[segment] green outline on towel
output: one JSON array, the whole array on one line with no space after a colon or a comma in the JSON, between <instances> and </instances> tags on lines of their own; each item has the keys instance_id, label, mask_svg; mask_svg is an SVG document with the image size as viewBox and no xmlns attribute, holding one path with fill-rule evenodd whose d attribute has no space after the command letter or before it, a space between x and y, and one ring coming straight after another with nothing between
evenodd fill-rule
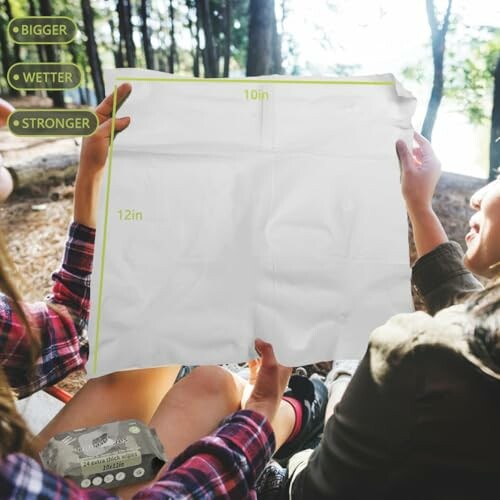
<instances>
[{"instance_id":1,"label":"green outline on towel","mask_svg":"<svg viewBox=\"0 0 500 500\"><path fill-rule=\"evenodd\" d=\"M157 82L165 82L172 83L181 82L194 83L198 82L211 83L242 83L246 84L255 83L262 83L273 84L277 83L282 84L304 84L347 85L394 85L394 81L370 81L348 80L334 80L330 81L326 80L310 80L266 79L256 78L236 79L214 78L178 78L174 77L170 78L125 77L117 77L116 80L125 82L134 81Z\"/></svg>"},{"instance_id":2,"label":"green outline on towel","mask_svg":"<svg viewBox=\"0 0 500 500\"><path fill-rule=\"evenodd\" d=\"M93 358L93 372L96 373L97 369L100 326L102 307L102 301L104 274L104 268L106 248L108 219L109 200L111 180L112 168L113 147L115 132L115 119L117 104L117 84L114 88L112 113L111 117L112 121L111 128L108 169L106 190L104 219L103 236L102 250L100 270L97 309L96 329L95 336L95 346Z\"/></svg>"}]
</instances>

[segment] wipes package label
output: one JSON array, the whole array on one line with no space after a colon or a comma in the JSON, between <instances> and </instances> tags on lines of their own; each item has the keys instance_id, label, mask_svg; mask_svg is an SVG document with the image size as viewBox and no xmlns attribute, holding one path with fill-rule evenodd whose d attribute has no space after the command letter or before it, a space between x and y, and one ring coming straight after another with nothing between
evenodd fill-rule
<instances>
[{"instance_id":1,"label":"wipes package label","mask_svg":"<svg viewBox=\"0 0 500 500\"><path fill-rule=\"evenodd\" d=\"M272 342L279 361L290 366L335 358L360 358L366 349L369 333L393 314L411 309L407 218L399 186L400 173L394 145L399 137L410 143L415 99L390 75L351 79L302 79L279 77L207 80L182 79L152 71L124 69L107 72L107 93L126 80L132 84L132 93L117 115L132 117L131 126L114 140L100 200L93 277L89 335L91 347L90 376L119 370L173 364L205 364L244 361L257 356L252 345L257 337Z\"/></svg>"}]
</instances>

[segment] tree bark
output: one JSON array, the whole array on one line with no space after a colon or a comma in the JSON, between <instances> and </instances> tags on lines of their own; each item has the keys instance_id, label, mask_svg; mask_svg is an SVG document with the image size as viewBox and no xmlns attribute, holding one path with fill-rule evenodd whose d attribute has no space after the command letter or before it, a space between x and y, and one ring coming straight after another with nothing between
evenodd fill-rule
<instances>
[{"instance_id":1,"label":"tree bark","mask_svg":"<svg viewBox=\"0 0 500 500\"><path fill-rule=\"evenodd\" d=\"M446 35L449 27L449 21L451 10L452 0L448 0L447 9L442 23L440 27L436 17L433 0L426 0L426 4L428 20L431 31L432 43L432 50L434 69L433 86L422 128L422 135L431 141L432 137L432 133L443 94L444 79L443 72Z\"/></svg>"},{"instance_id":2,"label":"tree bark","mask_svg":"<svg viewBox=\"0 0 500 500\"><path fill-rule=\"evenodd\" d=\"M21 60L20 53L20 45L18 44L12 44L14 45L13 50L14 48L14 56L13 63L21 62L19 61ZM5 0L5 7L7 15L9 21L13 19L13 17L11 5L9 0Z\"/></svg>"},{"instance_id":3,"label":"tree bark","mask_svg":"<svg viewBox=\"0 0 500 500\"><path fill-rule=\"evenodd\" d=\"M277 32L274 0L250 0L249 17L249 33L247 63L247 76L254 76L271 74L277 70L277 60L279 59L281 67L281 54L277 55Z\"/></svg>"},{"instance_id":4,"label":"tree bark","mask_svg":"<svg viewBox=\"0 0 500 500\"><path fill-rule=\"evenodd\" d=\"M195 41L196 43L193 70L194 77L200 77L200 59L202 55L201 53L200 38L200 20L197 14L196 20L196 24Z\"/></svg>"},{"instance_id":5,"label":"tree bark","mask_svg":"<svg viewBox=\"0 0 500 500\"><path fill-rule=\"evenodd\" d=\"M273 50L273 68L272 72L275 74L282 74L282 47L281 36L278 32L277 27L277 21L275 20L273 24L273 38L272 42Z\"/></svg>"},{"instance_id":6,"label":"tree bark","mask_svg":"<svg viewBox=\"0 0 500 500\"><path fill-rule=\"evenodd\" d=\"M48 96L52 99L54 107L61 108L65 108L64 91L47 91ZM59 62L58 59L56 49L56 45L46 44L44 48L45 53L47 62ZM51 5L50 0L40 0L40 12L42 16L52 16L53 14Z\"/></svg>"},{"instance_id":7,"label":"tree bark","mask_svg":"<svg viewBox=\"0 0 500 500\"><path fill-rule=\"evenodd\" d=\"M214 42L213 29L211 17L210 3L209 0L197 0L197 15L201 21L201 23L204 33L205 43L205 47L203 51L203 56L205 71L205 77L210 78L219 76L219 66Z\"/></svg>"},{"instance_id":8,"label":"tree bark","mask_svg":"<svg viewBox=\"0 0 500 500\"><path fill-rule=\"evenodd\" d=\"M500 100L500 56L498 56L494 74L494 83L493 104L491 120L490 154L490 161L489 180L492 181L500 174Z\"/></svg>"},{"instance_id":9,"label":"tree bark","mask_svg":"<svg viewBox=\"0 0 500 500\"><path fill-rule=\"evenodd\" d=\"M196 6L193 0L186 0L186 4L188 11L188 17L187 15L188 24L193 46L191 51L193 60L193 76L199 77L200 44L199 33L200 28L199 25L199 21L198 17L196 13ZM191 15L193 9L196 16L196 20L194 23Z\"/></svg>"},{"instance_id":10,"label":"tree bark","mask_svg":"<svg viewBox=\"0 0 500 500\"><path fill-rule=\"evenodd\" d=\"M6 76L9 69L12 63L10 58L10 54L7 37L7 24L0 18L0 46L3 75Z\"/></svg>"},{"instance_id":11,"label":"tree bark","mask_svg":"<svg viewBox=\"0 0 500 500\"><path fill-rule=\"evenodd\" d=\"M86 86L85 82L86 80L85 75L86 77L86 67L80 63L78 51L74 43L70 43L67 48L72 58L72 62L80 67L82 71L82 78L84 78L84 82L83 82L78 86L78 90L80 102L81 105L85 105L89 104L84 90Z\"/></svg>"},{"instance_id":12,"label":"tree bark","mask_svg":"<svg viewBox=\"0 0 500 500\"><path fill-rule=\"evenodd\" d=\"M154 56L152 47L151 42L151 34L148 23L148 20L150 9L148 0L141 0L140 6L141 28L143 45L143 49L145 58L146 66L149 69L154 69Z\"/></svg>"},{"instance_id":13,"label":"tree bark","mask_svg":"<svg viewBox=\"0 0 500 500\"><path fill-rule=\"evenodd\" d=\"M38 14L34 0L29 0L29 15L32 16L37 16ZM38 55L39 61L40 62L46 62L46 61L44 53L42 46L37 44L36 47Z\"/></svg>"},{"instance_id":14,"label":"tree bark","mask_svg":"<svg viewBox=\"0 0 500 500\"><path fill-rule=\"evenodd\" d=\"M113 53L114 57L115 65L116 68L120 68L124 67L124 60L123 56L121 34L118 40L116 40L115 35L115 27L114 23L111 18L108 23L110 28L112 47L114 47Z\"/></svg>"},{"instance_id":15,"label":"tree bark","mask_svg":"<svg viewBox=\"0 0 500 500\"><path fill-rule=\"evenodd\" d=\"M224 25L224 57L223 76L227 78L229 75L231 52L231 39L232 21L233 23L232 14L232 0L225 0Z\"/></svg>"},{"instance_id":16,"label":"tree bark","mask_svg":"<svg viewBox=\"0 0 500 500\"><path fill-rule=\"evenodd\" d=\"M175 34L175 11L173 5L173 1L169 0L169 20L170 28L169 32L170 38L170 43L168 55L168 59L169 73L175 73L175 63L177 59L177 52Z\"/></svg>"},{"instance_id":17,"label":"tree bark","mask_svg":"<svg viewBox=\"0 0 500 500\"><path fill-rule=\"evenodd\" d=\"M84 29L86 37L86 49L88 60L91 70L92 78L96 95L97 102L100 102L105 97L105 93L101 62L94 34L94 13L89 0L81 0L82 15L84 23Z\"/></svg>"},{"instance_id":18,"label":"tree bark","mask_svg":"<svg viewBox=\"0 0 500 500\"><path fill-rule=\"evenodd\" d=\"M135 45L133 39L133 29L131 21L131 6L129 0L118 0L119 27L120 35L120 45L123 43L125 47L125 51L128 67L135 67L136 63L135 50Z\"/></svg>"},{"instance_id":19,"label":"tree bark","mask_svg":"<svg viewBox=\"0 0 500 500\"><path fill-rule=\"evenodd\" d=\"M78 159L79 155L76 153L61 153L38 156L22 163L11 164L7 167L14 179L16 190L20 189L23 190L32 188L39 189L43 186L53 185L68 180L74 180L78 166Z\"/></svg>"}]
</instances>

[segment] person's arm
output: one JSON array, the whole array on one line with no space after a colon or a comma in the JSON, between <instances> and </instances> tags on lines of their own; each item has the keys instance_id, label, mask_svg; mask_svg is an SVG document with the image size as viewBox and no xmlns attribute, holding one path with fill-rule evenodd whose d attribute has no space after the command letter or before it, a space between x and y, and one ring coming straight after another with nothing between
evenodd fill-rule
<instances>
[{"instance_id":1,"label":"person's arm","mask_svg":"<svg viewBox=\"0 0 500 500\"><path fill-rule=\"evenodd\" d=\"M112 117L114 97L114 93L107 96L99 105L95 111L100 124L96 132L83 140L79 167L76 178L74 201L74 221L92 228L96 227L98 197L106 163L113 125ZM118 87L116 94L116 110L120 107L131 93L131 84L125 83ZM127 128L130 122L130 116L115 119L114 131L115 135Z\"/></svg>"},{"instance_id":2,"label":"person's arm","mask_svg":"<svg viewBox=\"0 0 500 500\"><path fill-rule=\"evenodd\" d=\"M11 385L22 398L48 385L52 385L63 378L69 373L84 366L88 353L87 339L84 332L89 310L89 278L91 270L94 239L94 230L77 224L71 224L61 267L53 276L54 283L49 301L22 305L34 333L40 341L39 358L35 361L34 372L30 373L32 366L32 339L14 307L12 299L0 293L0 362Z\"/></svg>"},{"instance_id":3,"label":"person's arm","mask_svg":"<svg viewBox=\"0 0 500 500\"><path fill-rule=\"evenodd\" d=\"M268 419L258 412L243 410L234 414L212 435L198 441L178 456L165 474L149 488L142 490L135 495L133 499L164 499L166 494L171 498L210 498L233 499L252 498L251 493L254 492L255 482L274 452L275 446L274 435Z\"/></svg>"},{"instance_id":4,"label":"person's arm","mask_svg":"<svg viewBox=\"0 0 500 500\"><path fill-rule=\"evenodd\" d=\"M455 242L449 242L439 246L419 259L415 264L412 270L412 278L414 286L425 303L427 311L433 315L444 308L463 300L469 295L482 289L482 285L464 265L463 260L464 254L459 244Z\"/></svg>"},{"instance_id":5,"label":"person's arm","mask_svg":"<svg viewBox=\"0 0 500 500\"><path fill-rule=\"evenodd\" d=\"M22 305L32 329L40 342L39 356L32 371L33 341L23 322L17 313L12 299L0 293L0 362L11 385L21 398L49 385L53 385L73 371L84 367L88 354L88 344L85 330L89 313L90 279L94 249L96 206L96 195L105 165L111 132L111 115L113 96L109 96L98 107L96 111L100 124L97 132L83 143L75 190L75 208L74 221L70 227L61 269L52 275L54 284L47 302ZM118 102L122 102L130 92L130 85L124 84L118 88ZM116 132L128 127L129 118L116 119Z\"/></svg>"},{"instance_id":6,"label":"person's arm","mask_svg":"<svg viewBox=\"0 0 500 500\"><path fill-rule=\"evenodd\" d=\"M404 141L397 141L396 148L401 164L401 187L413 232L418 259L412 269L412 282L423 299L428 311L432 314L453 303L466 294L481 289L481 285L463 265L463 254L459 245L449 241L444 229L432 206L432 201L441 171L441 165L430 144L421 134L415 133L414 137L417 145L411 153Z\"/></svg>"},{"instance_id":7,"label":"person's arm","mask_svg":"<svg viewBox=\"0 0 500 500\"><path fill-rule=\"evenodd\" d=\"M418 146L411 152L403 140L397 141L396 148L401 164L401 187L413 231L418 259L449 240L446 233L432 206L432 200L441 172L441 166L440 162L434 153L431 144L422 136L415 132L414 137Z\"/></svg>"},{"instance_id":8,"label":"person's arm","mask_svg":"<svg viewBox=\"0 0 500 500\"><path fill-rule=\"evenodd\" d=\"M35 460L23 454L16 453L7 455L0 463L0 490L2 498L23 499L31 498L35 499L82 500L119 500L119 498L110 492L100 488L94 488L82 489L74 482L63 478L46 470Z\"/></svg>"},{"instance_id":9,"label":"person's arm","mask_svg":"<svg viewBox=\"0 0 500 500\"><path fill-rule=\"evenodd\" d=\"M254 411L244 410L234 414L213 435L200 440L176 458L169 470L151 487L137 493L133 498L148 500L171 498L208 498L235 499L250 498L257 478L271 457L275 444L272 429L267 418ZM82 489L76 484L48 471L33 459L21 454L10 454L0 464L0 489L3 498L58 498L62 500L80 499L85 500L118 500L119 496L100 488Z\"/></svg>"}]
</instances>

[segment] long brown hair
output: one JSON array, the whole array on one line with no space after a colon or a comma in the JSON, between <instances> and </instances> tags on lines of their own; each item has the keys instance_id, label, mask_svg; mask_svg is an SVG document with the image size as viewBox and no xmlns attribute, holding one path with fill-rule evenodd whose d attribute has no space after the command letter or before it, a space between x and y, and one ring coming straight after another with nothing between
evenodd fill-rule
<instances>
[{"instance_id":1,"label":"long brown hair","mask_svg":"<svg viewBox=\"0 0 500 500\"><path fill-rule=\"evenodd\" d=\"M9 384L6 375L0 365L0 459L13 452L20 452L35 457L34 440L32 435L23 419L16 409L16 398L15 393ZM12 305L13 310L20 318L31 341L31 355L26 362L26 369L28 373L32 373L35 361L39 353L39 339L36 335L21 304L20 296L11 276L16 276L15 268L9 256L1 233L0 234L0 291L6 294ZM0 327L0 335L4 334Z\"/></svg>"}]
</instances>

